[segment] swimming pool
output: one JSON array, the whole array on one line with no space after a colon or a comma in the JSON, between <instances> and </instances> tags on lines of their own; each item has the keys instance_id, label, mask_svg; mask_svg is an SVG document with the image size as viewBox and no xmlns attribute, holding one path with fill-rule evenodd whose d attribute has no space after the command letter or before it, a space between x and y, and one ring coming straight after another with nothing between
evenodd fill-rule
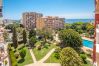
<instances>
[{"instance_id":1,"label":"swimming pool","mask_svg":"<svg viewBox=\"0 0 99 66\"><path fill-rule=\"evenodd\" d=\"M83 39L83 46L90 48L93 48L93 42L88 40Z\"/></svg>"}]
</instances>

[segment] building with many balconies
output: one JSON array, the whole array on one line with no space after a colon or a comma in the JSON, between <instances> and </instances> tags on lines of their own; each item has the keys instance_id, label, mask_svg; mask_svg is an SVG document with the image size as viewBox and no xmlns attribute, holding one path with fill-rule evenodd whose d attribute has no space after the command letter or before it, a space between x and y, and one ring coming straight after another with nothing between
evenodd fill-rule
<instances>
[{"instance_id":1,"label":"building with many balconies","mask_svg":"<svg viewBox=\"0 0 99 66\"><path fill-rule=\"evenodd\" d=\"M25 28L29 30L35 28L36 28L36 22L37 18L39 18L43 16L41 13L31 12L25 12L24 14L23 12L22 18L22 22Z\"/></svg>"},{"instance_id":2,"label":"building with many balconies","mask_svg":"<svg viewBox=\"0 0 99 66\"><path fill-rule=\"evenodd\" d=\"M2 0L0 0L0 26L3 24L2 19L3 21L2 14Z\"/></svg>"},{"instance_id":3,"label":"building with many balconies","mask_svg":"<svg viewBox=\"0 0 99 66\"><path fill-rule=\"evenodd\" d=\"M93 54L93 61L95 66L97 66L97 64L99 65L99 59L98 61L99 56L98 52L99 54L99 0L95 0L95 28L94 41ZM97 62L98 62L98 63L97 63Z\"/></svg>"},{"instance_id":4,"label":"building with many balconies","mask_svg":"<svg viewBox=\"0 0 99 66\"><path fill-rule=\"evenodd\" d=\"M39 29L43 29L44 28L53 30L62 29L64 28L64 23L65 21L64 20L66 19L57 17L47 16L49 17L38 18L36 24L36 28Z\"/></svg>"}]
</instances>

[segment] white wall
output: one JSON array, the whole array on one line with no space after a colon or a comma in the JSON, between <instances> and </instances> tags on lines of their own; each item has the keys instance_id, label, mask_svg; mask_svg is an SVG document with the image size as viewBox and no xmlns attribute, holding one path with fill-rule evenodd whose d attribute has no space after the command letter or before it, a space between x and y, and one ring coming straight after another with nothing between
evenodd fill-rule
<instances>
[{"instance_id":1,"label":"white wall","mask_svg":"<svg viewBox=\"0 0 99 66\"><path fill-rule=\"evenodd\" d=\"M99 28L97 28L96 31L96 44L99 44Z\"/></svg>"}]
</instances>

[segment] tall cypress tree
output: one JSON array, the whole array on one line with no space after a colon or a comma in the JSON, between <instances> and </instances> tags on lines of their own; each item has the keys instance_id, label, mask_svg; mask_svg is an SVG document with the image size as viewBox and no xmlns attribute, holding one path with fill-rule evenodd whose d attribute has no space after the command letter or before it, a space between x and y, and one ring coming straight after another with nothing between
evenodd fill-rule
<instances>
[{"instance_id":1,"label":"tall cypress tree","mask_svg":"<svg viewBox=\"0 0 99 66\"><path fill-rule=\"evenodd\" d=\"M27 41L27 37L26 30L23 30L23 42L25 45Z\"/></svg>"},{"instance_id":2,"label":"tall cypress tree","mask_svg":"<svg viewBox=\"0 0 99 66\"><path fill-rule=\"evenodd\" d=\"M32 37L36 37L36 31L33 29L29 31L29 39Z\"/></svg>"},{"instance_id":3,"label":"tall cypress tree","mask_svg":"<svg viewBox=\"0 0 99 66\"><path fill-rule=\"evenodd\" d=\"M13 44L14 48L17 48L18 44L17 35L16 29L17 28L13 27L13 38L12 36Z\"/></svg>"}]
</instances>

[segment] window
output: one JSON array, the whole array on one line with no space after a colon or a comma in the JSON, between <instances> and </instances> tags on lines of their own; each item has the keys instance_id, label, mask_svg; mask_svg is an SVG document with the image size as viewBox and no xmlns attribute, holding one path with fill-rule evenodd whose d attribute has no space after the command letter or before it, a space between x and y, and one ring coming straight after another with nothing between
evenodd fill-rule
<instances>
[{"instance_id":1,"label":"window","mask_svg":"<svg viewBox=\"0 0 99 66\"><path fill-rule=\"evenodd\" d=\"M0 9L0 12L2 12L2 9Z\"/></svg>"}]
</instances>

